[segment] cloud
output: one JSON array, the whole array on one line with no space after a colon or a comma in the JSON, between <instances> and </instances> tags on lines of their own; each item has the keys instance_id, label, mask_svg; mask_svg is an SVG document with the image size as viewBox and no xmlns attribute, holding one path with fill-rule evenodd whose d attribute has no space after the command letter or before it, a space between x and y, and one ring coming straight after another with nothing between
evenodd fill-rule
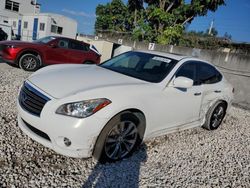
<instances>
[{"instance_id":1,"label":"cloud","mask_svg":"<svg viewBox=\"0 0 250 188\"><path fill-rule=\"evenodd\" d=\"M81 16L90 18L95 17L97 16L94 14L89 14L85 12L81 11L75 11L67 9L62 9L62 13L63 12L76 16Z\"/></svg>"}]
</instances>

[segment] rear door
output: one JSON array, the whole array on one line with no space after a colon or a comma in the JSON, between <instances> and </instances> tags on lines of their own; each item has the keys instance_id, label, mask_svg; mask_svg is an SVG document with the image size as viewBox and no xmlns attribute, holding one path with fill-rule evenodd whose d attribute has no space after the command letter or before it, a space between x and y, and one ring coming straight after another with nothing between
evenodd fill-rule
<instances>
[{"instance_id":1,"label":"rear door","mask_svg":"<svg viewBox=\"0 0 250 188\"><path fill-rule=\"evenodd\" d=\"M90 61L92 59L91 54L89 51L89 45L78 41L70 40L69 46L70 54L68 57L70 62L72 63L81 64L85 62L86 61Z\"/></svg>"},{"instance_id":2,"label":"rear door","mask_svg":"<svg viewBox=\"0 0 250 188\"><path fill-rule=\"evenodd\" d=\"M215 67L207 63L201 62L199 62L198 70L197 79L199 83L203 88L202 99L201 109L201 113L206 113L206 112L210 106L212 104L218 100L221 96L223 92L222 89L223 89L222 76L216 69Z\"/></svg>"}]
</instances>

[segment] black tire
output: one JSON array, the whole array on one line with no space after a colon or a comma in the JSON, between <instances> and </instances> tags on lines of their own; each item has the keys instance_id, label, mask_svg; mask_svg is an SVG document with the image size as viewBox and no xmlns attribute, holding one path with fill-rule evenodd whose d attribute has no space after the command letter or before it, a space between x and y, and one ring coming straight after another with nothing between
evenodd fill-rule
<instances>
[{"instance_id":1,"label":"black tire","mask_svg":"<svg viewBox=\"0 0 250 188\"><path fill-rule=\"evenodd\" d=\"M226 110L227 106L225 102L221 101L219 101L209 109L206 116L206 120L202 127L208 130L214 130L218 129L222 122L226 114Z\"/></svg>"},{"instance_id":2,"label":"black tire","mask_svg":"<svg viewBox=\"0 0 250 188\"><path fill-rule=\"evenodd\" d=\"M19 67L24 70L27 71L36 71L40 66L40 61L38 57L32 54L25 54L21 56L19 60Z\"/></svg>"},{"instance_id":3,"label":"black tire","mask_svg":"<svg viewBox=\"0 0 250 188\"><path fill-rule=\"evenodd\" d=\"M101 163L112 162L118 161L128 157L136 150L141 143L144 135L145 128L143 124L143 120L140 120L139 117L129 112L122 112L111 119L106 125L101 132L97 139L94 149L93 153L93 157ZM119 149L117 156L116 154L112 155L112 150L114 153L118 145L120 145L118 151ZM118 131L120 125L120 131L122 127L126 129L123 129L122 133ZM129 134L124 134L128 131L129 132L131 137L128 136ZM118 135L113 133L117 131ZM127 152L122 151L127 149ZM131 145L127 144L130 142ZM130 131L127 129L132 129ZM126 141L127 138L129 142ZM128 135L126 136L123 135Z\"/></svg>"}]
</instances>

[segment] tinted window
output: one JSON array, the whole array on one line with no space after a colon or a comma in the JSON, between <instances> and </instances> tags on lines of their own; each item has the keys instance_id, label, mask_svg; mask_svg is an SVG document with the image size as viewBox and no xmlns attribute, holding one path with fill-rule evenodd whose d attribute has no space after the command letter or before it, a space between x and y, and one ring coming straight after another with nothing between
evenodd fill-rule
<instances>
[{"instance_id":1,"label":"tinted window","mask_svg":"<svg viewBox=\"0 0 250 188\"><path fill-rule=\"evenodd\" d=\"M212 66L208 64L204 63L199 63L199 68L197 74L198 72L198 79L201 84L213 84L218 82L222 80L222 75Z\"/></svg>"},{"instance_id":2,"label":"tinted window","mask_svg":"<svg viewBox=\"0 0 250 188\"><path fill-rule=\"evenodd\" d=\"M141 52L128 52L121 55L117 56L112 59L107 61L99 66L106 68L110 70L136 78L150 82L152 82L156 83L161 81L165 78L175 65L176 65L177 61L167 57L163 57L158 55L145 53Z\"/></svg>"},{"instance_id":3,"label":"tinted window","mask_svg":"<svg viewBox=\"0 0 250 188\"><path fill-rule=\"evenodd\" d=\"M71 49L79 50L84 51L88 51L89 49L89 47L88 46L84 44L79 42L71 41L70 46Z\"/></svg>"},{"instance_id":4,"label":"tinted window","mask_svg":"<svg viewBox=\"0 0 250 188\"><path fill-rule=\"evenodd\" d=\"M180 76L189 78L193 80L195 80L195 67L194 63L187 63L183 65L178 71L176 75L176 77L180 77Z\"/></svg>"},{"instance_id":5,"label":"tinted window","mask_svg":"<svg viewBox=\"0 0 250 188\"><path fill-rule=\"evenodd\" d=\"M61 39L58 41L58 46L61 48L68 48L69 44L69 42L67 40Z\"/></svg>"},{"instance_id":6,"label":"tinted window","mask_svg":"<svg viewBox=\"0 0 250 188\"><path fill-rule=\"evenodd\" d=\"M176 75L176 77L182 76L185 77L192 79L194 82L193 86L194 85L200 85L199 81L197 79L197 74L198 64L199 66L198 62L188 62L184 64L178 71Z\"/></svg>"}]
</instances>

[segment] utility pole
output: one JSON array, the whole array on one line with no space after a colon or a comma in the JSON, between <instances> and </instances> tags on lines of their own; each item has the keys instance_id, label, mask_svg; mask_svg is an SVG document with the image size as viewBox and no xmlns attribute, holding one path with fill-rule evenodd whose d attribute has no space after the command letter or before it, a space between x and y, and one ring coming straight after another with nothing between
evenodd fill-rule
<instances>
[{"instance_id":1,"label":"utility pole","mask_svg":"<svg viewBox=\"0 0 250 188\"><path fill-rule=\"evenodd\" d=\"M209 30L209 33L207 34L211 35L212 30L214 23L214 18L211 22Z\"/></svg>"}]
</instances>

